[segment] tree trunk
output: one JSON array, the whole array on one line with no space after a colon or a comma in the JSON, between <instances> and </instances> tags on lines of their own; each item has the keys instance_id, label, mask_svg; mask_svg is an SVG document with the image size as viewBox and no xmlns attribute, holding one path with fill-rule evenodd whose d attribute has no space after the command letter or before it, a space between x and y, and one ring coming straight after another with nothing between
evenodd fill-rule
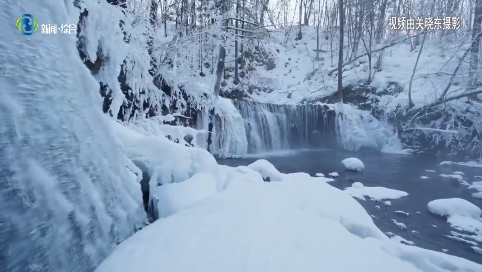
<instances>
[{"instance_id":1,"label":"tree trunk","mask_svg":"<svg viewBox=\"0 0 482 272\"><path fill-rule=\"evenodd\" d=\"M303 0L300 0L299 11L299 31L297 36L295 40L301 40L302 38L302 14L303 16L302 10L303 4Z\"/></svg>"},{"instance_id":2,"label":"tree trunk","mask_svg":"<svg viewBox=\"0 0 482 272\"><path fill-rule=\"evenodd\" d=\"M339 41L339 49L338 70L338 89L340 101L340 103L343 103L343 96L342 91L343 85L342 81L343 57L344 33L344 15L343 0L339 0L339 32L340 36Z\"/></svg>"},{"instance_id":3,"label":"tree trunk","mask_svg":"<svg viewBox=\"0 0 482 272\"><path fill-rule=\"evenodd\" d=\"M220 92L220 87L224 72L225 64L226 51L222 42L219 45L218 57L217 61L216 74L216 78L214 88L214 99L217 100ZM210 146L212 142L212 134L213 128L215 124L215 108L213 104L213 108L210 111L210 121L208 127L208 142L207 151L210 152ZM226 0L220 0L222 5L221 10L221 16L225 16L227 8ZM223 21L224 28L228 27L228 19Z\"/></svg>"},{"instance_id":4,"label":"tree trunk","mask_svg":"<svg viewBox=\"0 0 482 272\"><path fill-rule=\"evenodd\" d=\"M149 19L152 30L151 29L152 32L150 36L149 34L148 41L148 53L150 56L150 67L149 72L151 76L154 76L157 71L157 63L156 59L154 55L154 40L153 36L156 30L157 26L156 24L157 22L158 0L151 0L150 12L150 16Z\"/></svg>"},{"instance_id":5,"label":"tree trunk","mask_svg":"<svg viewBox=\"0 0 482 272\"><path fill-rule=\"evenodd\" d=\"M321 0L319 0L318 3L319 4L318 9L317 23L316 32L317 32L316 43L317 43L316 48L316 59L318 60L320 59L319 55L320 51L320 29L321 17L322 11Z\"/></svg>"},{"instance_id":6,"label":"tree trunk","mask_svg":"<svg viewBox=\"0 0 482 272\"><path fill-rule=\"evenodd\" d=\"M409 108L412 108L414 105L412 98L412 87L413 79L415 75L416 70L418 65L419 59L422 52L426 37L427 33L425 31L422 41L415 64L413 70L410 80L409 85L408 95L409 101Z\"/></svg>"},{"instance_id":7,"label":"tree trunk","mask_svg":"<svg viewBox=\"0 0 482 272\"><path fill-rule=\"evenodd\" d=\"M167 0L164 0L164 7L163 16L164 30L164 34L166 38L167 36L167 12L168 8L167 4Z\"/></svg>"},{"instance_id":8,"label":"tree trunk","mask_svg":"<svg viewBox=\"0 0 482 272\"><path fill-rule=\"evenodd\" d=\"M469 78L469 82L468 86L467 91L471 91L479 84L478 75L479 57L480 37L479 33L481 32L482 14L482 0L476 0L475 2L473 27L472 28L472 42L470 50L470 61Z\"/></svg>"},{"instance_id":9,"label":"tree trunk","mask_svg":"<svg viewBox=\"0 0 482 272\"><path fill-rule=\"evenodd\" d=\"M304 21L304 25L309 25L309 21L310 17L311 17L313 4L314 0L309 0L309 6L306 1L305 4L305 8Z\"/></svg>"},{"instance_id":10,"label":"tree trunk","mask_svg":"<svg viewBox=\"0 0 482 272\"><path fill-rule=\"evenodd\" d=\"M235 23L235 29L236 27L235 34L235 62L234 60L235 69L234 84L238 85L237 84L239 83L238 68L239 61L238 58L238 20L236 20ZM239 0L236 0L236 19L240 19L239 18L239 10L240 6L239 4Z\"/></svg>"},{"instance_id":11,"label":"tree trunk","mask_svg":"<svg viewBox=\"0 0 482 272\"><path fill-rule=\"evenodd\" d=\"M380 44L384 34L385 26L384 27L386 13L386 9L388 1L386 0L382 0L381 6L380 8L380 12L377 24L376 41L377 44Z\"/></svg>"}]
</instances>

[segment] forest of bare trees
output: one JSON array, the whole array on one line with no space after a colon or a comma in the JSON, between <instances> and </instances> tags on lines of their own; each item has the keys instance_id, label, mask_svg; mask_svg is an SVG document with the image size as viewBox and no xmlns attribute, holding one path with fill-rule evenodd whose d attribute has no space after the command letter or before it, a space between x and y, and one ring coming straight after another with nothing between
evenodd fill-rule
<instances>
[{"instance_id":1,"label":"forest of bare trees","mask_svg":"<svg viewBox=\"0 0 482 272\"><path fill-rule=\"evenodd\" d=\"M459 99L479 101L482 90L479 80L481 23L482 19L482 0L376 0L372 1L356 0L156 0L132 1L108 0L109 4L118 5L126 9L141 21L147 14L149 26L147 44L151 62L149 71L155 85L166 94L166 89L161 82L167 82L171 89L167 94L171 96L179 85L185 85L182 81L206 81L211 93L217 96L223 92L237 90L245 93L254 87L251 78L256 66L265 66L269 71L274 64L267 48L272 35L284 36L284 43L303 41L307 29L316 30L316 48L306 49L314 51L313 62L320 60L320 51L329 57L329 69L313 66L313 71L307 75L307 79L316 75L321 75L336 78L338 83L334 92L338 91L339 101L343 103L344 74L363 60L368 70L362 83L369 86L379 71L384 70L384 58L393 47L402 45L418 55L413 67L409 83L401 82L408 93L407 115L417 115L420 111ZM436 42L448 48L459 48L461 52L447 57L449 61L459 63L447 73L451 74L445 85L437 90L438 100L416 107L412 100L413 82L418 68L420 55L424 54L425 44L429 41ZM454 83L465 91L453 94ZM465 79L462 85L453 79L461 76ZM177 78L169 78L168 73L174 74ZM185 76L181 81L179 74ZM151 98L149 104L156 100Z\"/></svg>"},{"instance_id":2,"label":"forest of bare trees","mask_svg":"<svg viewBox=\"0 0 482 272\"><path fill-rule=\"evenodd\" d=\"M316 48L318 60L320 50L330 51L332 55L338 54L338 59L331 64L338 64L328 75L339 74L338 88L343 88L342 75L344 67L361 58L367 58L369 70L367 81L369 85L377 71L382 68L384 52L392 46L401 43L408 43L412 51L417 50L421 53L425 39L440 39L446 42L453 41L453 46L463 46L459 41L471 34L472 44L465 60L470 62L470 73L466 91L475 99L474 91L479 94L477 78L479 59L479 35L482 18L479 0L460 1L446 0L377 0L373 1L351 0L302 0L298 1L280 0L275 2L267 0L222 0L218 1L198 0L151 0L151 21L155 29L163 35L173 37L169 48L179 51L183 47L183 43L188 41L200 46L194 56L189 56L192 62L189 66L197 66L201 76L207 73L214 73L218 76L213 92L218 93L223 79L232 76L235 84L243 83L242 79L249 74L249 62L254 52L262 54L262 42L269 37L271 32L284 32L288 39L289 35L296 32L295 40L303 39L303 26L309 25L317 28L317 40L322 39L330 40L331 48ZM427 29L389 29L389 18L400 18L438 18L443 21L447 18L459 18L461 25L458 29L440 31ZM172 62L172 53L165 55L161 62ZM224 71L233 69L233 75ZM414 63L414 73L418 64ZM212 47L217 44L217 49Z\"/></svg>"}]
</instances>

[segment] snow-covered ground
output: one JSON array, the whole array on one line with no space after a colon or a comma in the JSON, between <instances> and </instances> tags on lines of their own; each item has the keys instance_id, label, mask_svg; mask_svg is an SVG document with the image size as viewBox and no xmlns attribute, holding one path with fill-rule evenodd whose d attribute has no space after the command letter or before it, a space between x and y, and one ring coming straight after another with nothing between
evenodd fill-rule
<instances>
[{"instance_id":1,"label":"snow-covered ground","mask_svg":"<svg viewBox=\"0 0 482 272\"><path fill-rule=\"evenodd\" d=\"M402 244L402 239L390 239L375 226L371 218L357 201L348 194L329 185L328 179L321 177L311 177L306 173L283 174L266 160L259 160L247 167L214 166L207 174L201 167L189 178L179 184L167 184L168 188L157 187L152 190L153 197L163 198L161 208L169 209L167 214L123 243L98 267L97 272L110 271L168 271L172 272L181 271L324 271L432 271L449 267L463 271L479 272L482 266L457 257ZM128 143L133 135L139 138L130 147L141 150L145 145L155 148L173 144L162 137L156 142L149 140L149 136L139 134L130 128L114 124L115 131L132 131L116 134L121 142ZM388 193L376 193L375 198L397 198L407 194L403 192L392 191ZM154 153L145 153L144 160L145 164L155 168L153 162L157 162L159 155ZM205 153L197 147L187 148L178 145L178 153ZM196 164L194 160L172 166L180 169ZM374 189L365 187L354 185L353 190ZM272 182L263 182L266 177L272 178ZM198 190L209 182L208 189Z\"/></svg>"}]
</instances>

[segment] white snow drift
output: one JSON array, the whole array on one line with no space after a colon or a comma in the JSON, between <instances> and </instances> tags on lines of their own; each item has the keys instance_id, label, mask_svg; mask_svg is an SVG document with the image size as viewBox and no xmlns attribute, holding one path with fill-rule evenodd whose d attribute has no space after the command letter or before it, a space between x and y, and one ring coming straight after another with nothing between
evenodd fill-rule
<instances>
[{"instance_id":1,"label":"white snow drift","mask_svg":"<svg viewBox=\"0 0 482 272\"><path fill-rule=\"evenodd\" d=\"M480 270L482 266L463 259L400 244L397 240L391 240L374 225L372 219L355 199L328 184L329 179L321 177L311 177L305 173L283 174L267 161L261 159L247 167L216 166L208 172L197 166L186 181L173 177L177 182L154 188L154 194L165 203L158 208L165 209L166 215L118 246L115 252L98 267L97 272L165 271L174 272L196 271L201 272L274 271L281 272L304 271L322 271L395 272L428 271L450 267L473 272ZM159 154L149 153L142 158L145 164L155 168L153 161L158 161ZM152 141L146 136L148 143L157 145L156 149L169 144L167 140ZM143 142L138 138L128 150L142 150ZM198 148L184 148L179 145L178 153L196 153ZM122 138L136 133L118 133ZM279 182L262 182L267 177ZM366 189L360 183L356 190ZM179 171L171 171L172 175L179 175ZM138 157L137 153L131 151L130 155ZM124 143L130 143L125 139L119 139ZM120 129L131 129L125 126Z\"/></svg>"},{"instance_id":2,"label":"white snow drift","mask_svg":"<svg viewBox=\"0 0 482 272\"><path fill-rule=\"evenodd\" d=\"M343 160L342 159L342 163L347 170L357 171L361 171L364 169L364 165L362 161L360 159L356 158L348 158Z\"/></svg>"}]
</instances>

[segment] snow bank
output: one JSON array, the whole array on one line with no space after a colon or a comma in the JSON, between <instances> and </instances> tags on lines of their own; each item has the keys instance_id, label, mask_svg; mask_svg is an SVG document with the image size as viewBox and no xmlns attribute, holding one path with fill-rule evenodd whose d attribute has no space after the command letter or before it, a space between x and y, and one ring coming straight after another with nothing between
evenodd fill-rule
<instances>
[{"instance_id":1,"label":"snow bank","mask_svg":"<svg viewBox=\"0 0 482 272\"><path fill-rule=\"evenodd\" d=\"M264 182L263 177L260 173L252 169L245 166L241 166L234 168L235 169L229 168L231 169L224 180L221 180L221 182L218 186L219 191L220 190L224 190L231 187L235 186L241 182Z\"/></svg>"},{"instance_id":2,"label":"snow bank","mask_svg":"<svg viewBox=\"0 0 482 272\"><path fill-rule=\"evenodd\" d=\"M447 161L442 161L440 164L441 166L445 166L454 165L470 167L475 168L482 168L482 162L471 161L465 162L459 162Z\"/></svg>"},{"instance_id":3,"label":"snow bank","mask_svg":"<svg viewBox=\"0 0 482 272\"><path fill-rule=\"evenodd\" d=\"M442 271L448 267L451 271L480 271L482 266L463 259L440 253L403 245L388 238L374 225L372 219L356 201L339 190L324 182L319 182L317 178L298 173L283 175L283 181L271 183L239 181L236 186L228 188L166 218L160 219L120 245L115 252L98 267L97 272L164 271L175 272L194 271L205 272L278 271L316 271L399 272Z\"/></svg>"},{"instance_id":4,"label":"snow bank","mask_svg":"<svg viewBox=\"0 0 482 272\"><path fill-rule=\"evenodd\" d=\"M170 141L164 137L160 136L147 136L136 132L129 127L117 122L111 122L111 126L115 132L116 137L124 152L132 161L145 165L151 178L150 185L154 187L160 185L183 181L191 177L197 173L209 173L216 176L218 167L217 163L213 156L204 149L193 147L187 147Z\"/></svg>"},{"instance_id":5,"label":"snow bank","mask_svg":"<svg viewBox=\"0 0 482 272\"><path fill-rule=\"evenodd\" d=\"M282 175L271 163L264 159L261 159L256 161L249 165L248 164L248 168L249 168L256 171L260 173L265 180L269 179L269 181L281 181L282 179Z\"/></svg>"},{"instance_id":6,"label":"snow bank","mask_svg":"<svg viewBox=\"0 0 482 272\"><path fill-rule=\"evenodd\" d=\"M481 198L482 200L482 181L476 181L478 182L474 182L467 188L470 189L476 190L478 191L477 193L473 193L472 196L476 198Z\"/></svg>"},{"instance_id":7,"label":"snow bank","mask_svg":"<svg viewBox=\"0 0 482 272\"><path fill-rule=\"evenodd\" d=\"M115 133L115 139L122 148L125 155L137 165L141 165L146 171L150 178L148 183L150 192L149 201L150 208L159 207L156 203L160 199L157 197L153 198L153 193L157 191L158 186L185 181L190 178L199 173L207 173L216 177L218 176L218 166L216 161L212 155L204 149L196 147L190 147L170 141L165 137L161 135L148 135L139 133L139 128L134 124L125 125L114 121L110 121L111 127ZM154 214L158 214L159 211L154 210ZM179 206L174 205L174 209ZM169 207L167 213L170 213Z\"/></svg>"},{"instance_id":8,"label":"snow bank","mask_svg":"<svg viewBox=\"0 0 482 272\"><path fill-rule=\"evenodd\" d=\"M197 202L216 193L217 192L216 179L212 174L206 173L198 173L183 182L168 184L155 188L151 194L158 199L157 205L158 217L161 218L169 216L184 209Z\"/></svg>"},{"instance_id":9,"label":"snow bank","mask_svg":"<svg viewBox=\"0 0 482 272\"><path fill-rule=\"evenodd\" d=\"M472 235L455 232L453 231L451 236L447 237L457 240L463 241L471 245L477 246L477 243L472 241L482 242L482 226L481 209L467 200L456 198L452 198L448 199L442 199L434 200L428 203L428 207L429 211L437 215L443 216L447 216L447 222L454 228L460 231L470 232Z\"/></svg>"},{"instance_id":10,"label":"snow bank","mask_svg":"<svg viewBox=\"0 0 482 272\"><path fill-rule=\"evenodd\" d=\"M368 197L373 200L381 201L387 199L396 199L409 195L406 192L388 188L382 187L365 187L361 182L354 182L352 186L345 189L344 191L353 197L363 200L365 200L365 197Z\"/></svg>"},{"instance_id":11,"label":"snow bank","mask_svg":"<svg viewBox=\"0 0 482 272\"><path fill-rule=\"evenodd\" d=\"M437 215L450 217L451 216L458 216L469 217L475 219L479 218L481 214L481 209L475 205L466 200L458 198L452 198L448 199L442 199L434 200L428 203L428 207L429 211Z\"/></svg>"},{"instance_id":12,"label":"snow bank","mask_svg":"<svg viewBox=\"0 0 482 272\"><path fill-rule=\"evenodd\" d=\"M361 171L364 169L364 165L362 161L357 158L348 158L343 160L342 159L342 164L344 165L347 170L357 171Z\"/></svg>"}]
</instances>

